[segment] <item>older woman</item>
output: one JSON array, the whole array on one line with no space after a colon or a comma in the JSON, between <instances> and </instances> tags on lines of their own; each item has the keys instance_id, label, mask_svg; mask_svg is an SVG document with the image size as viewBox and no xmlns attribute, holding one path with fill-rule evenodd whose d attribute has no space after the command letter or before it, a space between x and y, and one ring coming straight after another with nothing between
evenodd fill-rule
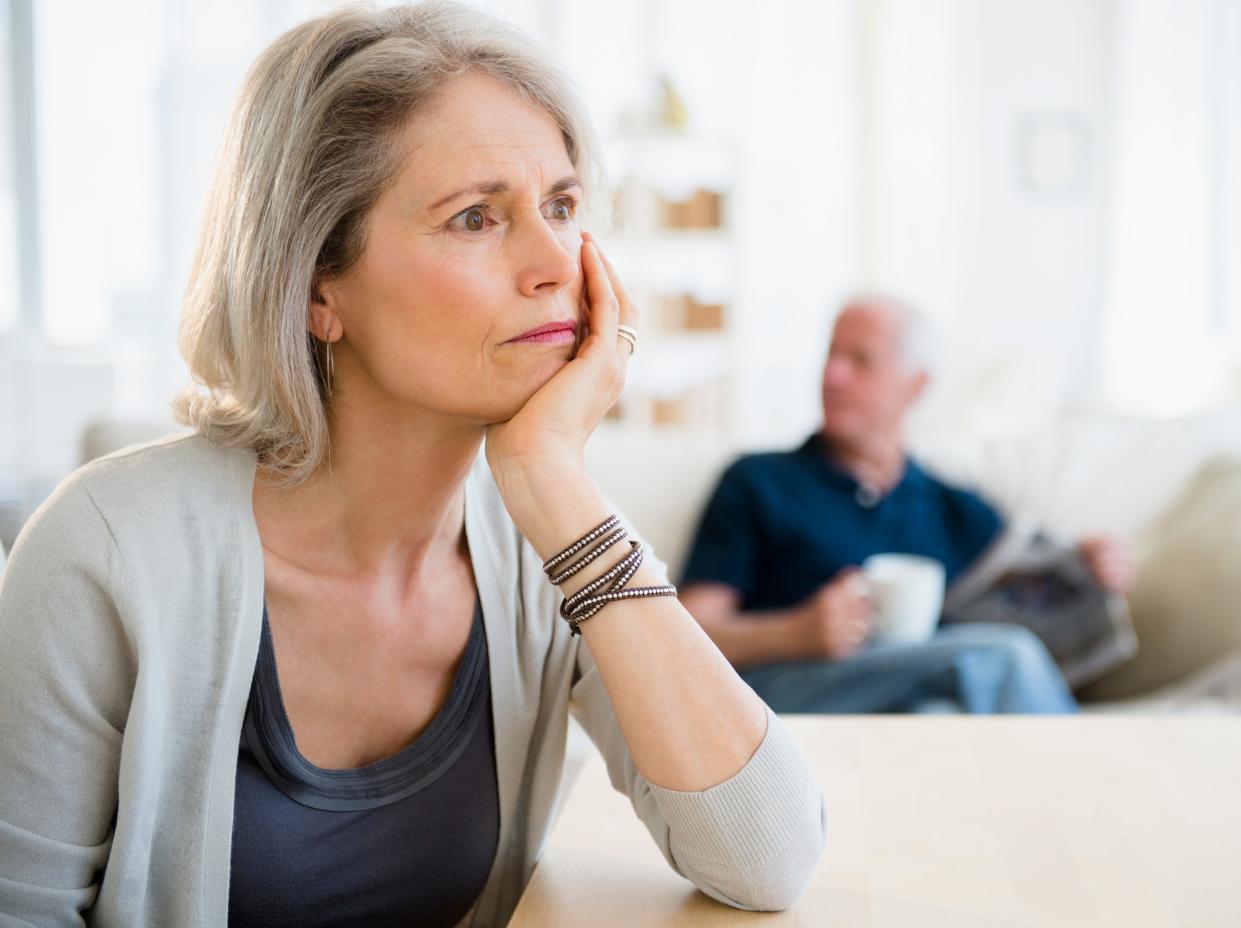
<instances>
[{"instance_id":1,"label":"older woman","mask_svg":"<svg viewBox=\"0 0 1241 928\"><path fill-rule=\"evenodd\" d=\"M741 908L787 907L807 883L823 843L822 797L794 743L672 595L663 566L626 531L581 463L584 442L621 390L638 314L596 242L577 225L592 162L588 130L564 82L525 38L479 13L439 3L336 13L292 29L260 56L237 107L184 311L182 347L204 390L179 401L192 432L118 453L72 474L32 520L14 548L0 599L0 912L21 922L117 925L504 925L536 861L553 813L571 707L671 866L710 896Z\"/></svg>"}]
</instances>

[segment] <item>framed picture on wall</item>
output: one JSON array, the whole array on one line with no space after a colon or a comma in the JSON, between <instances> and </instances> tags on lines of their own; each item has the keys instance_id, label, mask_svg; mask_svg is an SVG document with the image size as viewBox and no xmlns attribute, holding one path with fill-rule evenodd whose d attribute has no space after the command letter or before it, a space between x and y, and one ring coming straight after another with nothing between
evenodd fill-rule
<instances>
[{"instance_id":1,"label":"framed picture on wall","mask_svg":"<svg viewBox=\"0 0 1241 928\"><path fill-rule=\"evenodd\" d=\"M1017 167L1019 184L1024 191L1039 196L1077 196L1088 192L1091 181L1091 136L1089 124L1084 117L1070 112L1045 111L1027 113L1019 119L1016 136Z\"/></svg>"}]
</instances>

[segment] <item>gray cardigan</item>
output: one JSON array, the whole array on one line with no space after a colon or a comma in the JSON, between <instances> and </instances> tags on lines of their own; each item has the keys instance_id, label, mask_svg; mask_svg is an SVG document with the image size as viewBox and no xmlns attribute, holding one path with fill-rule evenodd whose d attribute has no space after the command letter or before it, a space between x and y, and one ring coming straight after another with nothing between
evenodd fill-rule
<instances>
[{"instance_id":1,"label":"gray cardigan","mask_svg":"<svg viewBox=\"0 0 1241 928\"><path fill-rule=\"evenodd\" d=\"M84 467L67 478L22 530L0 583L0 924L222 927L226 925L234 787L239 735L258 648L264 590L263 557L251 504L256 458L249 452L219 449L192 432L119 452ZM570 708L605 758L612 784L625 793L671 867L708 895L739 908L779 909L790 905L808 883L824 843L823 797L805 760L774 713L758 751L735 776L702 792L677 792L648 783L634 767L590 652L557 618L558 591L545 580L538 556L511 523L481 452L466 482L466 530L489 643L501 825L496 859L469 924L503 927L534 867L555 811Z\"/></svg>"}]
</instances>

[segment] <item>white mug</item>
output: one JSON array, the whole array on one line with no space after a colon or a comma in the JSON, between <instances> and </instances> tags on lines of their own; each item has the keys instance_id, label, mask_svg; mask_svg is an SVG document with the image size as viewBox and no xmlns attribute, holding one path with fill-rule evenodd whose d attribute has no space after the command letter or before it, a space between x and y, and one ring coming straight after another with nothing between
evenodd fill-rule
<instances>
[{"instance_id":1,"label":"white mug","mask_svg":"<svg viewBox=\"0 0 1241 928\"><path fill-rule=\"evenodd\" d=\"M868 594L874 604L875 616L875 637L878 642L908 644L925 642L934 634L943 606L945 583L945 571L942 563L931 558L908 554L886 553L868 557L861 566Z\"/></svg>"}]
</instances>

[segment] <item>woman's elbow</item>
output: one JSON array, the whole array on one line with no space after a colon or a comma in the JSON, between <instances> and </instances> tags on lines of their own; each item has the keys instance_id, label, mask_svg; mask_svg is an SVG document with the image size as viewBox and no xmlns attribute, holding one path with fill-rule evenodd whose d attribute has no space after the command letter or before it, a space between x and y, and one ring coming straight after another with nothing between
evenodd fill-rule
<instances>
[{"instance_id":1,"label":"woman's elbow","mask_svg":"<svg viewBox=\"0 0 1241 928\"><path fill-rule=\"evenodd\" d=\"M826 842L826 809L821 805L816 827L804 828L784 842L779 853L759 862L749 859L743 862L737 861L722 868L731 877L713 885L707 894L733 907L745 910L773 912L791 908L813 882Z\"/></svg>"}]
</instances>

